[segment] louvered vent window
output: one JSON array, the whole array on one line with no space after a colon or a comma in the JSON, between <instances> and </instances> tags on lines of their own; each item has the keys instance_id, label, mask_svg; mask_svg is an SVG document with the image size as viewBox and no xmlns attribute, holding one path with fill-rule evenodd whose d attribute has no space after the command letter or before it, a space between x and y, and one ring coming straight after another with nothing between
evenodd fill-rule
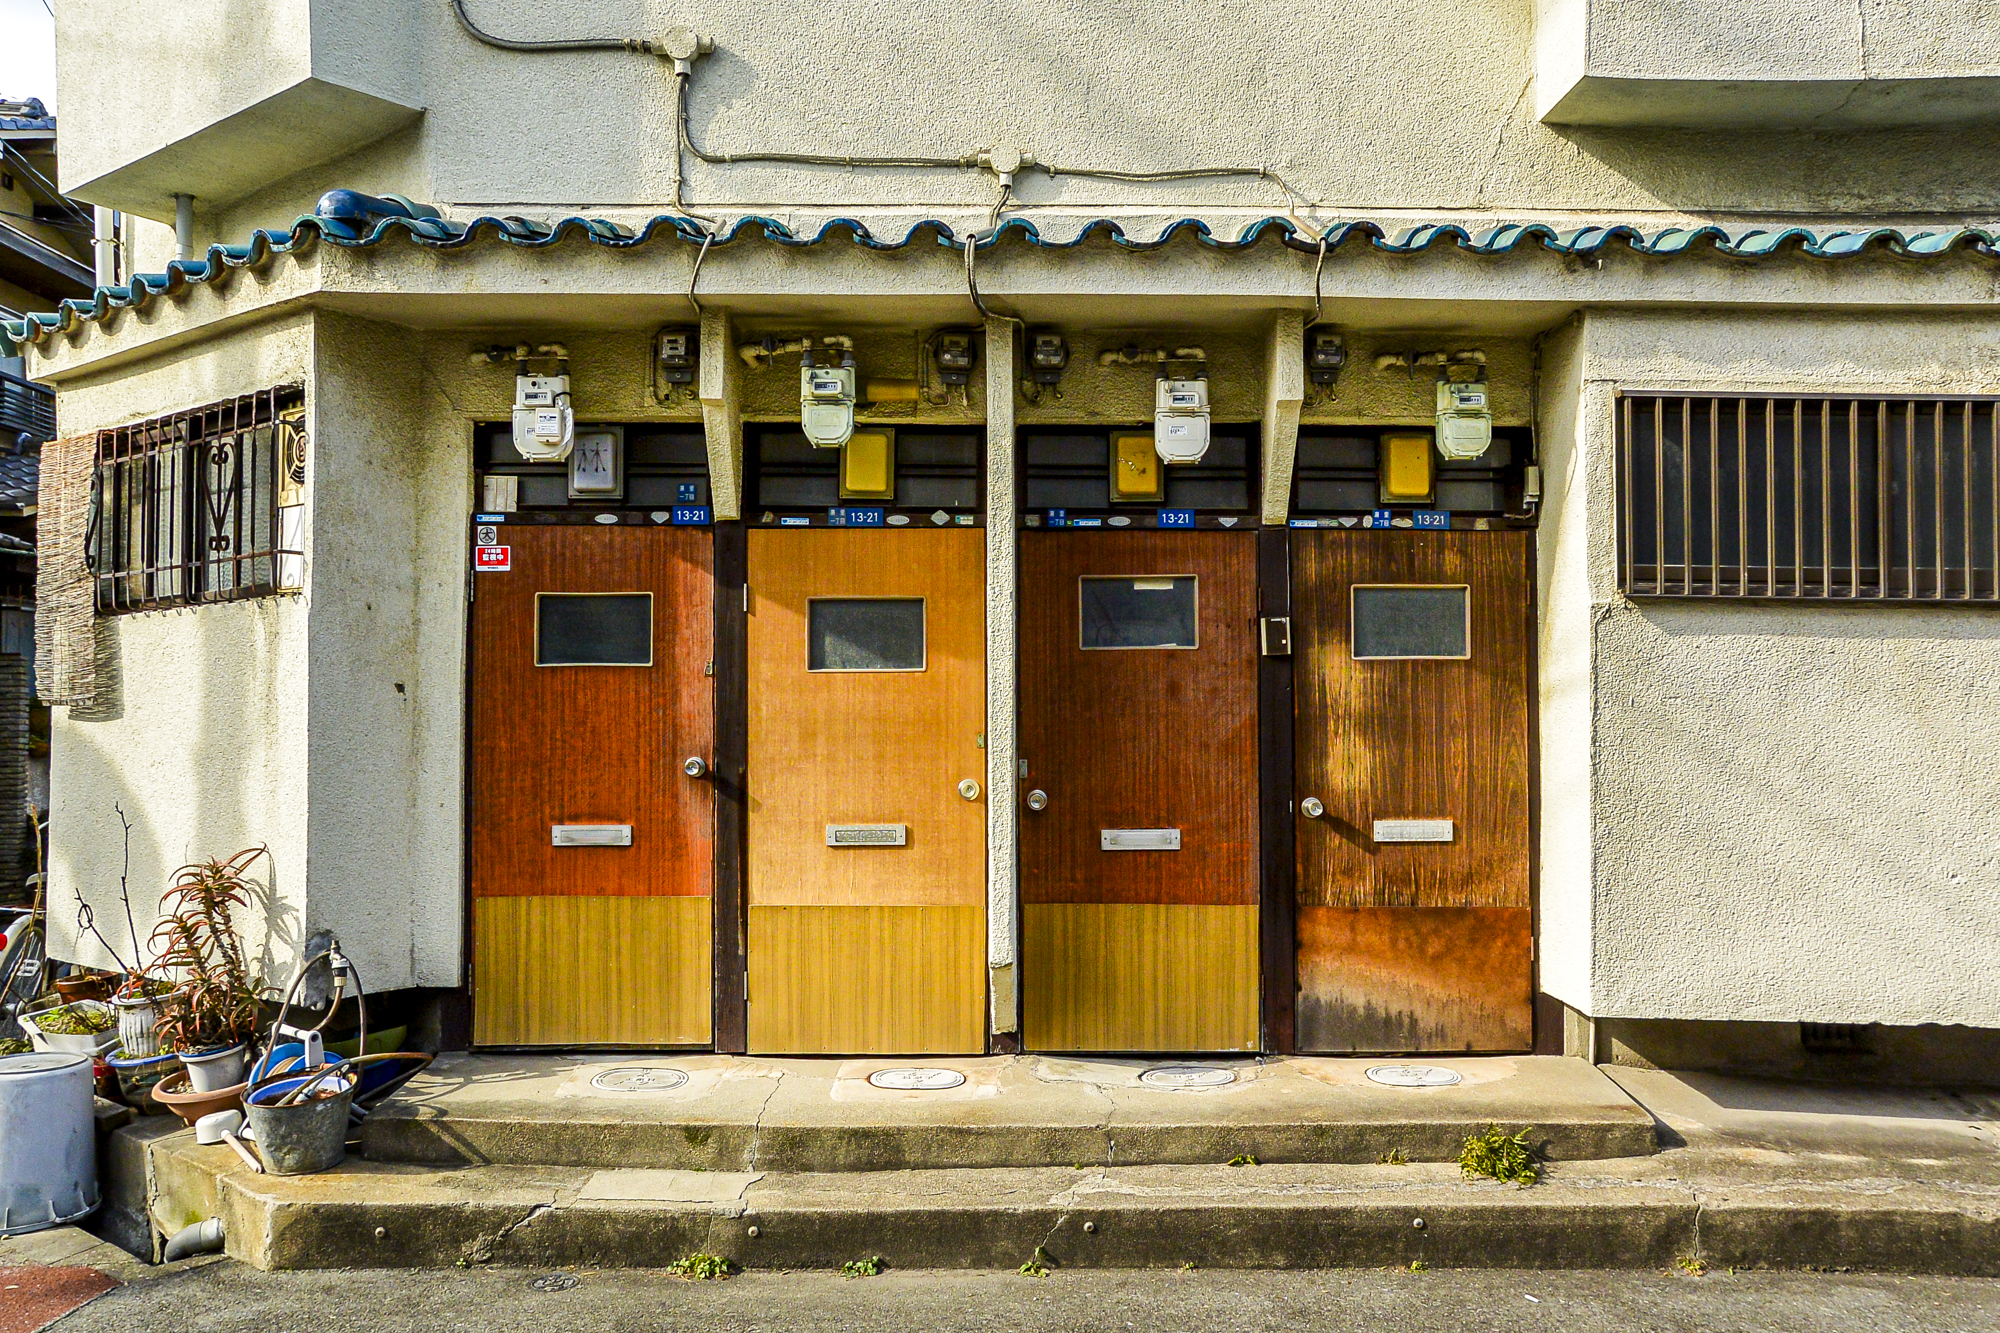
<instances>
[{"instance_id":1,"label":"louvered vent window","mask_svg":"<svg viewBox=\"0 0 2000 1333\"><path fill-rule=\"evenodd\" d=\"M100 433L86 546L100 614L271 595L300 585L302 572L299 535L305 456L303 390L291 386L261 392Z\"/></svg>"},{"instance_id":2,"label":"louvered vent window","mask_svg":"<svg viewBox=\"0 0 2000 1333\"><path fill-rule=\"evenodd\" d=\"M1618 564L1621 588L1629 596L1995 603L2000 550L2000 438L1994 398L1696 397L1628 394L1619 397L1617 411Z\"/></svg>"}]
</instances>

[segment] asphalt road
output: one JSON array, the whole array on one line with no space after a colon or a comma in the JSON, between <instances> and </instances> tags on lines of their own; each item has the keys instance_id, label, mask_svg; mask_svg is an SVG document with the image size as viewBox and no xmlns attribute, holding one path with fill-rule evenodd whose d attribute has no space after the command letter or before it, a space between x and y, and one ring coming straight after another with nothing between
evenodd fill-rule
<instances>
[{"instance_id":1,"label":"asphalt road","mask_svg":"<svg viewBox=\"0 0 2000 1333\"><path fill-rule=\"evenodd\" d=\"M1791 1333L2000 1330L2000 1280L1803 1273L1522 1272L1500 1271L1058 1271L1041 1280L1009 1273L897 1272L853 1280L826 1273L753 1273L702 1284L651 1271L580 1271L570 1290L536 1291L530 1271L261 1273L224 1261L116 1289L52 1326L63 1333L347 1333L433 1333L458 1329L492 1333L569 1333L573 1330L715 1333L840 1330L844 1333L941 1333L945 1330L1005 1330L1009 1333L1134 1329L1149 1333L1330 1330L1462 1333L1501 1331Z\"/></svg>"}]
</instances>

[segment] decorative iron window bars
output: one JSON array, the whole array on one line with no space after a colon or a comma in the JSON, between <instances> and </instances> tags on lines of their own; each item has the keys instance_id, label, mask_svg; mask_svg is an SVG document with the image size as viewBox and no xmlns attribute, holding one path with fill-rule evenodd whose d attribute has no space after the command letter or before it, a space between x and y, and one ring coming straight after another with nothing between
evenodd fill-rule
<instances>
[{"instance_id":1,"label":"decorative iron window bars","mask_svg":"<svg viewBox=\"0 0 2000 1333\"><path fill-rule=\"evenodd\" d=\"M1633 598L1763 598L1863 601L2000 603L2000 436L1994 398L1785 396L1777 397L1621 394L1617 401L1618 566L1621 590Z\"/></svg>"},{"instance_id":2,"label":"decorative iron window bars","mask_svg":"<svg viewBox=\"0 0 2000 1333\"><path fill-rule=\"evenodd\" d=\"M279 593L298 585L302 569L296 521L304 482L305 440L302 387L288 385L99 433L86 546L88 566L95 579L97 611L106 613L231 600Z\"/></svg>"}]
</instances>

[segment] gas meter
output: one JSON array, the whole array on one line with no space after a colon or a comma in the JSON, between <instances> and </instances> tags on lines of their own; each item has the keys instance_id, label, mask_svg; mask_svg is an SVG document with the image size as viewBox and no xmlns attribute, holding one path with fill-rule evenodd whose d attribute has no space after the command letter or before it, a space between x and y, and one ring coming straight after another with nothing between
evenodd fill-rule
<instances>
[{"instance_id":1,"label":"gas meter","mask_svg":"<svg viewBox=\"0 0 2000 1333\"><path fill-rule=\"evenodd\" d=\"M808 350L801 364L801 427L809 442L819 448L840 448L853 435L856 376L852 352L843 352L839 367L816 365L813 354Z\"/></svg>"},{"instance_id":2,"label":"gas meter","mask_svg":"<svg viewBox=\"0 0 2000 1333\"><path fill-rule=\"evenodd\" d=\"M1210 416L1208 381L1205 377L1182 379L1161 377L1156 383L1155 447L1160 459L1167 464L1197 464L1206 454L1210 441Z\"/></svg>"},{"instance_id":3,"label":"gas meter","mask_svg":"<svg viewBox=\"0 0 2000 1333\"><path fill-rule=\"evenodd\" d=\"M574 416L571 405L569 376L565 375L544 376L523 373L517 376L512 435L515 450L524 459L534 462L554 462L566 459L571 452L574 436Z\"/></svg>"},{"instance_id":4,"label":"gas meter","mask_svg":"<svg viewBox=\"0 0 2000 1333\"><path fill-rule=\"evenodd\" d=\"M1483 380L1446 380L1438 383L1436 390L1436 449L1445 460L1461 461L1475 459L1486 453L1492 442L1492 421L1487 382Z\"/></svg>"}]
</instances>

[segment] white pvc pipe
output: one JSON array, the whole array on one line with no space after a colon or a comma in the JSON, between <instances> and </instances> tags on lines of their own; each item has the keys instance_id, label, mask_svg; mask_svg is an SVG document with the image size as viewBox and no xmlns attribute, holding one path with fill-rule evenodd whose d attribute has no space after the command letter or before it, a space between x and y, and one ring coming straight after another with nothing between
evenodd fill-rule
<instances>
[{"instance_id":1,"label":"white pvc pipe","mask_svg":"<svg viewBox=\"0 0 2000 1333\"><path fill-rule=\"evenodd\" d=\"M175 206L175 234L177 258L184 261L193 258L193 195L178 192L174 196Z\"/></svg>"},{"instance_id":2,"label":"white pvc pipe","mask_svg":"<svg viewBox=\"0 0 2000 1333\"><path fill-rule=\"evenodd\" d=\"M93 210L93 246L95 285L101 288L117 285L118 273L116 215L115 210L97 205Z\"/></svg>"}]
</instances>

